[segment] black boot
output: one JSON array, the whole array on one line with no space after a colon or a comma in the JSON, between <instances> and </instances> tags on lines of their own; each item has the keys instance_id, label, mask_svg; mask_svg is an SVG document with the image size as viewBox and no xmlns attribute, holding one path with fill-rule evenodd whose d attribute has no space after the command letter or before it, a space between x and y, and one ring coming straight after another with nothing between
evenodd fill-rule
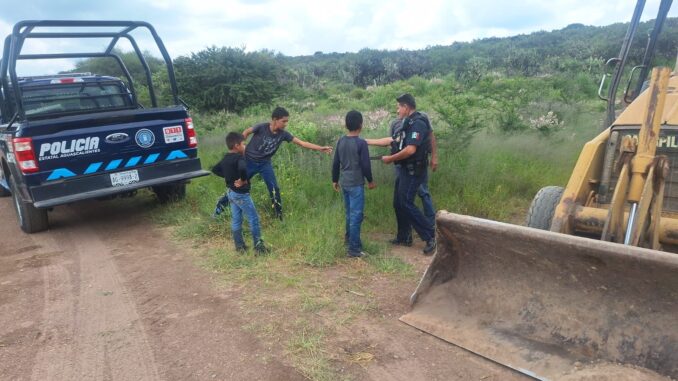
<instances>
[{"instance_id":1,"label":"black boot","mask_svg":"<svg viewBox=\"0 0 678 381\"><path fill-rule=\"evenodd\" d=\"M395 238L390 240L389 243L393 245L403 246L407 247L411 247L413 243L413 242L411 237L407 239L401 239L397 237Z\"/></svg>"},{"instance_id":2,"label":"black boot","mask_svg":"<svg viewBox=\"0 0 678 381\"><path fill-rule=\"evenodd\" d=\"M428 241L427 241L426 245L423 249L424 256L425 255L431 255L435 252L437 245L435 238L432 239Z\"/></svg>"}]
</instances>

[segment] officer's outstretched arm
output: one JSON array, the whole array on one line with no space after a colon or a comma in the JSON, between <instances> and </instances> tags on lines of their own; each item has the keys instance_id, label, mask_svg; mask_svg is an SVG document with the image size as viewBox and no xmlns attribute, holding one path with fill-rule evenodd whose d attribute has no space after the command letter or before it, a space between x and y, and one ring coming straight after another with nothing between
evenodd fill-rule
<instances>
[{"instance_id":1,"label":"officer's outstretched arm","mask_svg":"<svg viewBox=\"0 0 678 381\"><path fill-rule=\"evenodd\" d=\"M386 138L374 139L365 139L368 145L379 146L389 146L392 142L394 140L390 137L384 137Z\"/></svg>"}]
</instances>

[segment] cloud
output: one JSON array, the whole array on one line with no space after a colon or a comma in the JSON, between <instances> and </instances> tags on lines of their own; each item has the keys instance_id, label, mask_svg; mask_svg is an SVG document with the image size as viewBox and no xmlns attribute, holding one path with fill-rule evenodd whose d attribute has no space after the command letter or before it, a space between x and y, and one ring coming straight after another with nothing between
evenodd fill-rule
<instances>
[{"instance_id":1,"label":"cloud","mask_svg":"<svg viewBox=\"0 0 678 381\"><path fill-rule=\"evenodd\" d=\"M629 21L635 5L633 1L597 2L586 0L526 0L514 2L490 0L422 0L415 2L408 0L346 0L339 2L325 2L306 0L223 0L186 1L182 0L117 0L113 3L84 0L34 0L26 3L13 0L0 0L0 34L7 35L14 23L23 19L131 19L148 21L153 24L164 41L171 56L187 55L210 46L244 47L249 51L268 49L288 55L307 55L316 52L354 52L363 48L384 49L419 49L433 45L441 45L493 36L501 37L541 30L559 29L573 23L600 25ZM643 20L654 18L660 0L648 0ZM135 31L143 49L156 50L150 38ZM67 45L49 44L49 48L68 48ZM678 8L669 15L678 15Z\"/></svg>"}]
</instances>

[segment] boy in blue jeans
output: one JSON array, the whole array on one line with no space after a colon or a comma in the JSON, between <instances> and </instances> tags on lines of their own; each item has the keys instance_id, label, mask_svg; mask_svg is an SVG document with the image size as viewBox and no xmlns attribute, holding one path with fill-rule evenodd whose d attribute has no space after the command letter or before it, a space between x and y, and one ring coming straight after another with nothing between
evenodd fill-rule
<instances>
[{"instance_id":1,"label":"boy in blue jeans","mask_svg":"<svg viewBox=\"0 0 678 381\"><path fill-rule=\"evenodd\" d=\"M364 201L364 180L367 180L369 189L373 189L377 186L373 181L368 146L365 140L359 137L362 128L363 118L360 112L353 110L348 112L345 118L346 127L348 131L347 135L340 138L336 146L332 169L332 177L333 187L338 193L340 188L343 194L346 213L346 228L345 239L348 245L348 256L352 258L364 257L360 235L361 224L363 219Z\"/></svg>"},{"instance_id":2,"label":"boy in blue jeans","mask_svg":"<svg viewBox=\"0 0 678 381\"><path fill-rule=\"evenodd\" d=\"M259 218L254 204L249 193L250 191L250 186L247 175L247 166L244 158L245 148L244 137L241 133L231 132L226 135L226 144L229 150L222 160L212 168L212 172L217 175L224 178L228 188L227 193L228 200L231 208L231 223L233 239L237 251L242 252L248 250L243 238L242 229L243 213L247 220L251 230L254 246L256 253L261 254L268 252L261 237Z\"/></svg>"},{"instance_id":3,"label":"boy in blue jeans","mask_svg":"<svg viewBox=\"0 0 678 381\"><path fill-rule=\"evenodd\" d=\"M260 174L268 189L276 217L282 221L283 217L281 193L279 188L272 164L271 159L283 142L291 142L305 148L329 154L332 152L332 147L326 146L321 146L308 142L299 139L286 130L287 125L289 121L289 112L285 109L281 107L276 107L272 113L270 122L263 122L244 130L243 134L245 138L252 135L245 153L248 175L250 179L257 174Z\"/></svg>"}]
</instances>

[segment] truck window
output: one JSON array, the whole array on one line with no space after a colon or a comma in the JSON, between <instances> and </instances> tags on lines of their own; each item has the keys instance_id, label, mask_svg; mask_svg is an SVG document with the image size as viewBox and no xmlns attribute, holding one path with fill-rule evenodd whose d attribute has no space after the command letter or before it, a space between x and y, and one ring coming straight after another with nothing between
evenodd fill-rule
<instances>
[{"instance_id":1,"label":"truck window","mask_svg":"<svg viewBox=\"0 0 678 381\"><path fill-rule=\"evenodd\" d=\"M72 114L120 109L133 107L129 92L118 84L84 83L60 84L41 86L25 86L22 90L22 98L26 116L35 118L46 115L63 114Z\"/></svg>"}]
</instances>

